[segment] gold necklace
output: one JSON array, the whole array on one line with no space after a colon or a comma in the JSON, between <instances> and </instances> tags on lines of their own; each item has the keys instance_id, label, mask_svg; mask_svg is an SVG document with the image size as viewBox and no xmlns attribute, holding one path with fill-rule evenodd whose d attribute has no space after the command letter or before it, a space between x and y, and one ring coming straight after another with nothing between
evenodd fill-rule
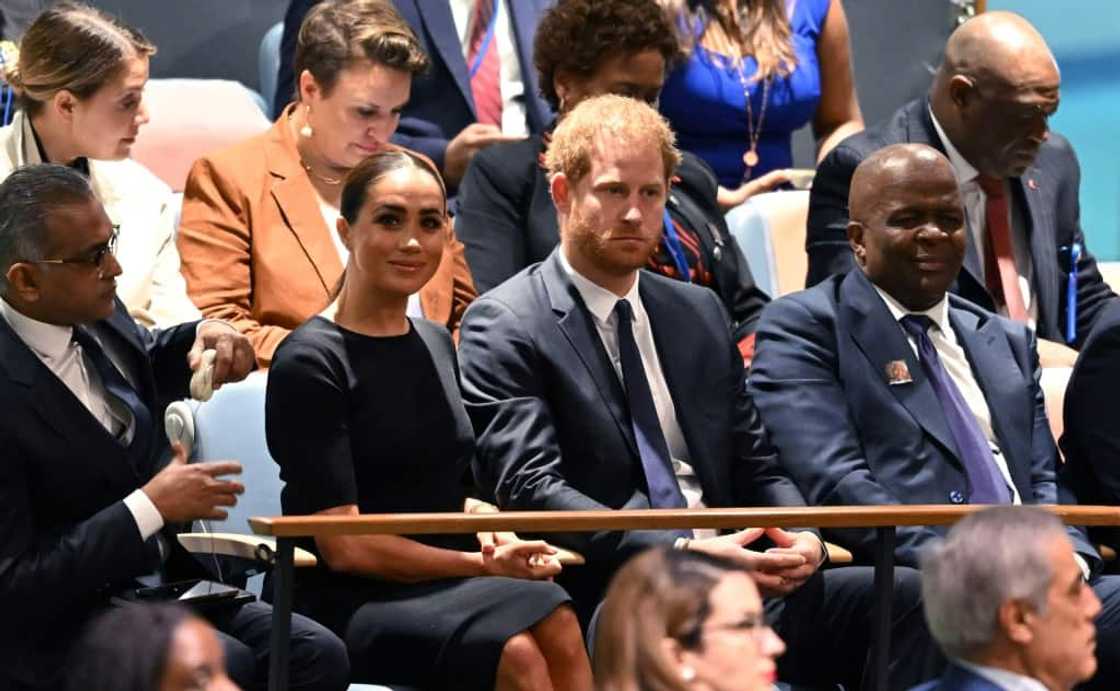
<instances>
[{"instance_id":1,"label":"gold necklace","mask_svg":"<svg viewBox=\"0 0 1120 691\"><path fill-rule=\"evenodd\" d=\"M758 121L755 125L748 80L745 73L743 57L740 55L736 62L736 69L743 92L746 105L748 147L742 159L746 168L743 177L744 181L749 179L753 168L759 165L760 159L757 150L758 143L761 135L769 98L769 94L772 78L768 77L763 80L762 98Z\"/></svg>"},{"instance_id":2,"label":"gold necklace","mask_svg":"<svg viewBox=\"0 0 1120 691\"><path fill-rule=\"evenodd\" d=\"M344 178L340 177L330 177L319 174L315 172L310 164L308 164L301 156L300 161L301 165L308 174L310 176L327 185L336 186L342 183Z\"/></svg>"}]
</instances>

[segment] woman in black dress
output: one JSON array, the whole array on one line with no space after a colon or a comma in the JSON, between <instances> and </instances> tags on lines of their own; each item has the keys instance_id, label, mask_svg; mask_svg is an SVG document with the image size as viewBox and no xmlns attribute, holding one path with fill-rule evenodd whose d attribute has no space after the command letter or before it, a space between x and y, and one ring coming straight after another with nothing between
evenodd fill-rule
<instances>
[{"instance_id":1,"label":"woman in black dress","mask_svg":"<svg viewBox=\"0 0 1120 691\"><path fill-rule=\"evenodd\" d=\"M346 177L337 230L351 254L334 305L298 328L280 346L271 367L266 404L268 445L286 484L282 497L284 514L354 515L373 512L490 511L493 507L467 497L465 478L474 449L473 434L457 388L457 367L450 335L441 325L406 317L407 301L436 271L447 233L446 191L431 162L405 150L387 150L364 160ZM591 675L578 624L563 589L548 580L561 570L554 548L542 541L521 541L509 532L477 536L336 536L315 538L304 546L318 554L321 566L297 579L296 607L335 630L347 641L356 678L442 689L591 689Z\"/></svg>"}]
</instances>

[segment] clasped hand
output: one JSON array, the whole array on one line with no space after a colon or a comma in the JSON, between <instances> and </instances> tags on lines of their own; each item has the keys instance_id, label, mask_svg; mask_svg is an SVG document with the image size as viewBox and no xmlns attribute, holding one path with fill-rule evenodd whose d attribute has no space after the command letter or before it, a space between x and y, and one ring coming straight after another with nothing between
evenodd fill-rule
<instances>
[{"instance_id":1,"label":"clasped hand","mask_svg":"<svg viewBox=\"0 0 1120 691\"><path fill-rule=\"evenodd\" d=\"M691 541L688 548L729 559L749 569L752 577L763 594L769 596L784 596L796 590L816 572L822 562L822 544L815 534L807 532L790 532L777 528L750 528L727 535ZM776 546L762 552L745 548L764 535L768 537Z\"/></svg>"}]
</instances>

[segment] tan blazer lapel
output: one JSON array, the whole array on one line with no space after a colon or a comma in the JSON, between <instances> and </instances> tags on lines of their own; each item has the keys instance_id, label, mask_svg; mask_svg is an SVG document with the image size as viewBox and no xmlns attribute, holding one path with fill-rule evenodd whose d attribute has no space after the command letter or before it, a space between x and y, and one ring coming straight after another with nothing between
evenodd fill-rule
<instances>
[{"instance_id":1,"label":"tan blazer lapel","mask_svg":"<svg viewBox=\"0 0 1120 691\"><path fill-rule=\"evenodd\" d=\"M343 267L331 234L337 231L333 228L327 228L320 210L316 193L300 164L298 150L288 124L289 107L273 126L268 138L266 155L270 173L273 178L271 193L280 210L281 216L289 230L293 233L323 284L325 294L329 294L342 272Z\"/></svg>"}]
</instances>

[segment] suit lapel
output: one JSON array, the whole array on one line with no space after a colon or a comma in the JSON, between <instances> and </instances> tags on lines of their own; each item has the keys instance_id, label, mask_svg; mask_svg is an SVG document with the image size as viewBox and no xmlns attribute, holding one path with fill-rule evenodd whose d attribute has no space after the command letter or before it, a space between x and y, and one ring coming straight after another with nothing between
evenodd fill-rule
<instances>
[{"instance_id":1,"label":"suit lapel","mask_svg":"<svg viewBox=\"0 0 1120 691\"><path fill-rule=\"evenodd\" d=\"M872 285L860 270L856 269L851 271L842 283L840 299L844 317L849 322L852 336L869 362L871 372L907 410L918 424L956 460L959 456L940 403L905 335ZM887 371L888 363L904 361L912 382L889 385Z\"/></svg>"},{"instance_id":2,"label":"suit lapel","mask_svg":"<svg viewBox=\"0 0 1120 691\"><path fill-rule=\"evenodd\" d=\"M47 367L16 334L5 319L0 318L0 364L12 385L25 389L24 396L39 419L65 441L66 450L74 456L66 460L76 462L80 454L90 454L99 458L105 456L96 450L107 446L118 451L118 457L109 462L94 462L89 465L108 476L115 486L137 486L138 476L128 460L124 449L115 443L108 433L79 400Z\"/></svg>"},{"instance_id":3,"label":"suit lapel","mask_svg":"<svg viewBox=\"0 0 1120 691\"><path fill-rule=\"evenodd\" d=\"M641 280L639 287L642 303L648 317L661 369L674 404L675 414L687 447L692 456L707 446L696 441L697 437L692 433L702 434L705 426L696 416L703 416L704 410L690 403L706 398L695 391L696 387L702 384L687 372L697 356L697 351L678 327L679 320L677 312L667 300L668 296L665 290L653 280ZM693 457L690 464L700 479L703 487L714 487L715 477L708 475L712 464L699 462Z\"/></svg>"},{"instance_id":4,"label":"suit lapel","mask_svg":"<svg viewBox=\"0 0 1120 691\"><path fill-rule=\"evenodd\" d=\"M475 114L474 103L469 81L468 68L463 54L462 45L454 20L449 3L442 1L416 0L415 5L425 27L431 38L431 42L449 71L463 97L470 107L473 116Z\"/></svg>"},{"instance_id":5,"label":"suit lapel","mask_svg":"<svg viewBox=\"0 0 1120 691\"><path fill-rule=\"evenodd\" d=\"M1023 376L1014 365L1015 358L1009 347L997 319L991 318L980 321L978 315L951 307L949 312L951 324L968 358L972 372L985 397L992 420L993 430L1014 482L1025 503L1033 494L1029 473L1030 462L1029 447L1024 446L1024 440L1032 439L1033 409L1023 407Z\"/></svg>"},{"instance_id":6,"label":"suit lapel","mask_svg":"<svg viewBox=\"0 0 1120 691\"><path fill-rule=\"evenodd\" d=\"M520 72L524 86L523 96L526 108L526 115L529 120L530 131L542 131L547 123L540 121L542 115L534 105L538 95L537 71L532 58L536 22L540 19L541 11L534 7L532 2L509 0L506 4L510 18L510 24L519 60Z\"/></svg>"},{"instance_id":7,"label":"suit lapel","mask_svg":"<svg viewBox=\"0 0 1120 691\"><path fill-rule=\"evenodd\" d=\"M625 395L616 373L593 322L591 314L579 296L578 291L565 274L560 262L557 248L541 265L540 273L552 308L558 318L558 325L595 384L600 395L635 458L639 457L624 402Z\"/></svg>"},{"instance_id":8,"label":"suit lapel","mask_svg":"<svg viewBox=\"0 0 1120 691\"><path fill-rule=\"evenodd\" d=\"M342 271L342 264L331 236L334 228L325 228L316 193L300 164L298 151L288 123L291 106L281 116L270 131L266 151L267 164L273 179L271 193L280 210L288 231L294 235L320 280L323 287L325 297L329 295L334 283ZM277 228L265 230L269 232L282 232Z\"/></svg>"},{"instance_id":9,"label":"suit lapel","mask_svg":"<svg viewBox=\"0 0 1120 691\"><path fill-rule=\"evenodd\" d=\"M1041 198L1041 175L1038 168L1032 166L1024 175L1011 181L1012 197L1018 205L1026 211L1023 220L1025 226L1023 230L1029 240L1034 275L1032 288L1035 292L1038 311L1038 322L1046 324L1046 333L1062 333L1058 323L1059 313L1059 279L1056 262L1038 259L1053 256L1057 243L1054 233L1055 225L1050 217L1050 211Z\"/></svg>"}]
</instances>

